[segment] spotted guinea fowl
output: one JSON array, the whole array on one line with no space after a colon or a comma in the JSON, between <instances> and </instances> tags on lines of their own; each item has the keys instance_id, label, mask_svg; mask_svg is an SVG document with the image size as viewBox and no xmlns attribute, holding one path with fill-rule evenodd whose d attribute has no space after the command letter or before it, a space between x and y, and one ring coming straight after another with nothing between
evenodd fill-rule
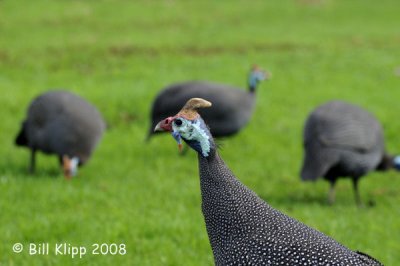
<instances>
[{"instance_id":1,"label":"spotted guinea fowl","mask_svg":"<svg viewBox=\"0 0 400 266\"><path fill-rule=\"evenodd\" d=\"M151 113L151 125L148 134L148 140L154 133L153 129L161 119L176 114L185 103L190 99L196 97L200 97L213 102L215 106L207 110L202 110L201 114L203 118L207 123L214 137L223 137L235 134L248 123L254 107L255 101L255 94L257 86L264 79L268 78L268 74L255 65L250 72L248 78L248 91L241 89L229 86L200 81L194 81L171 85L160 92L153 102Z\"/></svg>"},{"instance_id":2,"label":"spotted guinea fowl","mask_svg":"<svg viewBox=\"0 0 400 266\"><path fill-rule=\"evenodd\" d=\"M271 207L237 179L226 165L217 152L215 143L211 134L204 121L197 112L198 108L210 107L211 103L203 99L195 98L189 100L178 114L160 121L156 126L154 130L169 131L180 145L182 139L198 153L202 206L205 222L216 265L382 265L375 259L363 253L351 251L331 238L316 230L311 228Z\"/></svg>"},{"instance_id":3,"label":"spotted guinea fowl","mask_svg":"<svg viewBox=\"0 0 400 266\"><path fill-rule=\"evenodd\" d=\"M80 97L66 91L50 91L39 96L32 101L28 109L27 117L22 124L22 127L15 140L16 145L21 146L25 146L31 149L31 157L29 170L33 174L35 167L35 154L38 149L45 153L58 155L60 162L63 166L64 174L67 179L76 174L78 165L83 165L90 157L95 147L100 139L105 128L105 124L96 108Z\"/></svg>"},{"instance_id":4,"label":"spotted guinea fowl","mask_svg":"<svg viewBox=\"0 0 400 266\"><path fill-rule=\"evenodd\" d=\"M361 206L361 201L358 188L358 183L359 179L370 171L375 170L386 170L392 168L400 169L400 157L391 156L385 152L384 138L381 125L373 115L357 106L340 101L332 101L318 107L311 113L306 121L304 131L304 143L305 155L301 173L302 180L315 180L320 177L323 177L331 183L328 201L332 204L335 198L334 187L336 182L339 177L350 177L353 181L356 203Z\"/></svg>"}]
</instances>

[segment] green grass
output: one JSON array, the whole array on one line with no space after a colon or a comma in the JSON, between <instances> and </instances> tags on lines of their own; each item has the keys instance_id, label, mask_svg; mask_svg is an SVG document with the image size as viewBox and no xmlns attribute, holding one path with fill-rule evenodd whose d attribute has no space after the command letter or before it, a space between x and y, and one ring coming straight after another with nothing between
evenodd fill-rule
<instances>
[{"instance_id":1,"label":"green grass","mask_svg":"<svg viewBox=\"0 0 400 266\"><path fill-rule=\"evenodd\" d=\"M149 125L149 110L152 99L162 87L174 82L191 79L202 79L245 86L245 74L254 62L273 73L272 79L259 87L255 113L249 125L237 136L224 140L221 155L239 179L276 208L331 236L350 248L367 252L387 265L397 265L400 261L400 177L397 172L371 173L360 182L363 201L374 201L376 206L360 209L355 207L350 180L338 181L336 205L329 207L325 201L329 183L321 181L314 184L300 182L299 171L302 160L301 136L304 119L315 106L331 99L343 99L363 106L372 112L383 122L389 152L400 152L398 108L400 77L394 74L400 63L399 4L397 0L357 0L345 1L323 0L233 1L39 1L0 0L0 101L1 107L0 144L0 265L212 265L213 259L200 209L200 194L196 155L191 151L185 156L179 156L175 141L167 135L154 138L149 144L143 141ZM50 88L66 88L84 97L97 106L109 124L109 128L89 164L80 170L79 177L69 182L63 180L55 156L38 155L37 175L27 176L28 150L14 147L13 141L31 99ZM127 255L86 255L82 260L65 256L29 256L26 251L16 255L10 251L14 242L29 243L67 243L89 247L94 243L124 243L127 247Z\"/></svg>"}]
</instances>

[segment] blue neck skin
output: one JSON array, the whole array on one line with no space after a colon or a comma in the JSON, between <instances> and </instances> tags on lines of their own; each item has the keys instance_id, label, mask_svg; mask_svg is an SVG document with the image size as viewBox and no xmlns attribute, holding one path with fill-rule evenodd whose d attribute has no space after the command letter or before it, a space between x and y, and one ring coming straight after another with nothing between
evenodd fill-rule
<instances>
[{"instance_id":1,"label":"blue neck skin","mask_svg":"<svg viewBox=\"0 0 400 266\"><path fill-rule=\"evenodd\" d=\"M203 157L207 157L215 152L215 144L210 132L203 119L199 117L197 120L190 121L192 128L189 134L187 134L188 131L183 132L179 132L179 130L172 132L172 135L176 141L180 144L182 139L193 149L199 153Z\"/></svg>"},{"instance_id":2,"label":"blue neck skin","mask_svg":"<svg viewBox=\"0 0 400 266\"><path fill-rule=\"evenodd\" d=\"M394 167L396 170L400 171L400 155L396 156L393 158L393 163Z\"/></svg>"},{"instance_id":3,"label":"blue neck skin","mask_svg":"<svg viewBox=\"0 0 400 266\"><path fill-rule=\"evenodd\" d=\"M260 81L265 79L265 77L263 73L254 71L250 73L248 80L249 91L252 93L254 93Z\"/></svg>"}]
</instances>

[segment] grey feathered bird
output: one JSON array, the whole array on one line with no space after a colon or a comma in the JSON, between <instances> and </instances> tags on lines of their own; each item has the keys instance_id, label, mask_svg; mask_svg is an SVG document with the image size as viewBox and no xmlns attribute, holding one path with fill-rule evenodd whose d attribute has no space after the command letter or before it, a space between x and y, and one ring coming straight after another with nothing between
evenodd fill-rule
<instances>
[{"instance_id":1,"label":"grey feathered bird","mask_svg":"<svg viewBox=\"0 0 400 266\"><path fill-rule=\"evenodd\" d=\"M377 260L363 253L351 251L331 238L316 230L311 228L271 207L237 179L223 161L216 150L216 146L208 128L196 110L205 107L210 107L211 103L202 99L195 98L188 101L181 111L175 116L166 118L157 124L155 130L170 131L179 144L182 138L191 148L198 152L202 205L202 209L210 242L213 252L216 265L382 265Z\"/></svg>"},{"instance_id":2,"label":"grey feathered bird","mask_svg":"<svg viewBox=\"0 0 400 266\"><path fill-rule=\"evenodd\" d=\"M268 78L269 74L263 71L255 65L250 72L248 78L248 91L230 86L200 81L194 81L177 84L172 85L164 89L158 94L153 103L151 111L151 124L148 133L148 139L154 134L154 128L159 121L164 118L176 114L185 103L190 99L196 97L200 97L213 102L216 105L207 110L202 110L201 114L203 118L207 123L214 137L223 137L235 134L248 123L254 108L256 88L260 81Z\"/></svg>"},{"instance_id":3,"label":"grey feathered bird","mask_svg":"<svg viewBox=\"0 0 400 266\"><path fill-rule=\"evenodd\" d=\"M35 167L35 154L38 149L45 153L58 155L61 164L63 164L65 177L69 178L76 173L78 165L83 165L90 157L95 147L100 139L105 128L105 124L96 108L80 97L66 91L50 91L39 96L33 100L29 107L26 120L22 123L22 127L15 140L16 145L21 146L25 146L31 149L31 157L29 170L33 174Z\"/></svg>"},{"instance_id":4,"label":"grey feathered bird","mask_svg":"<svg viewBox=\"0 0 400 266\"><path fill-rule=\"evenodd\" d=\"M301 175L302 180L315 180L320 177L323 177L331 183L331 187L328 199L331 204L334 202L334 188L336 181L339 177L350 177L352 178L356 201L360 206L361 202L358 187L358 183L359 179L370 171L375 170L386 170L392 168L400 169L400 157L396 157L389 155L385 152L384 137L381 125L373 115L357 106L340 101L331 101L316 108L309 116L305 124L304 133L304 143L305 155Z\"/></svg>"}]
</instances>

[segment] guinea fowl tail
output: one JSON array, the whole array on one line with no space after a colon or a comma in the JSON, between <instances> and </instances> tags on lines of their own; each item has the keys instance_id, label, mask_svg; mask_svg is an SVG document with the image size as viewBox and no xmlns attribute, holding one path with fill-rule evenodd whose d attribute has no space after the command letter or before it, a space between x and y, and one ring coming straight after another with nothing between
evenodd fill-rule
<instances>
[{"instance_id":1,"label":"guinea fowl tail","mask_svg":"<svg viewBox=\"0 0 400 266\"><path fill-rule=\"evenodd\" d=\"M26 136L26 121L22 123L22 126L20 131L15 139L15 144L18 146L27 146L28 144L28 140Z\"/></svg>"},{"instance_id":2,"label":"guinea fowl tail","mask_svg":"<svg viewBox=\"0 0 400 266\"><path fill-rule=\"evenodd\" d=\"M303 166L301 170L301 180L304 181L314 181L318 179L320 177L324 176L328 168L327 163L323 161L318 158L311 158L307 154L304 160Z\"/></svg>"}]
</instances>

